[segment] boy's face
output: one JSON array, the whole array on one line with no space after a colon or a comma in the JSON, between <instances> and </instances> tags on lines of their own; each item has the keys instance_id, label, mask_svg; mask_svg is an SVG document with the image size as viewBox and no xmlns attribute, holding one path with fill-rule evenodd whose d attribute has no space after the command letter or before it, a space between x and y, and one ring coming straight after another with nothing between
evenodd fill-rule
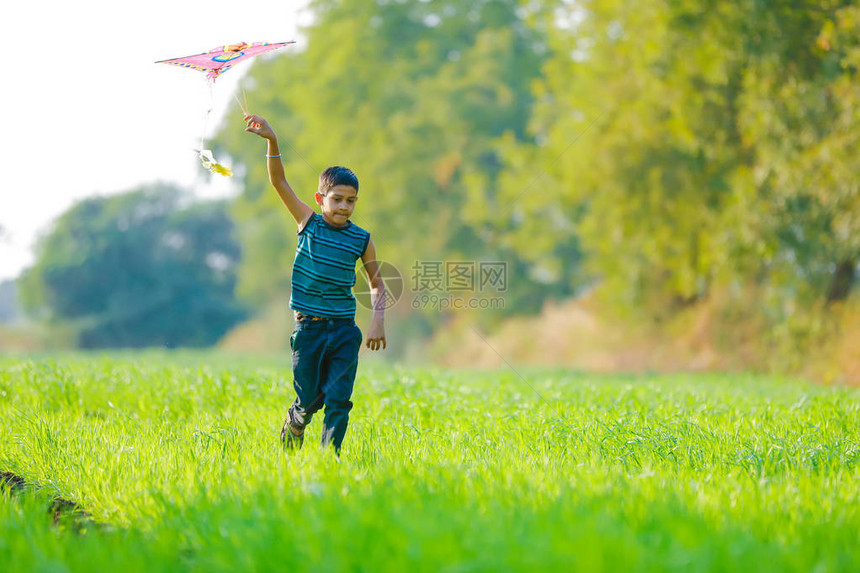
<instances>
[{"instance_id":1,"label":"boy's face","mask_svg":"<svg viewBox=\"0 0 860 573\"><path fill-rule=\"evenodd\" d=\"M347 224L349 218L352 214L356 203L358 199L356 188L346 185L337 185L329 188L325 195L318 192L315 195L316 202L321 206L322 213L326 221L335 226L342 226Z\"/></svg>"}]
</instances>

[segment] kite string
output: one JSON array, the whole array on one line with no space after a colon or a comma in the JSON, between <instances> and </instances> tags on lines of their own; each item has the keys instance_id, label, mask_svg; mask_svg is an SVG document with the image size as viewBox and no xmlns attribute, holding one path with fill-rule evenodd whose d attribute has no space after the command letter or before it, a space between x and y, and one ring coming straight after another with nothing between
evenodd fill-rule
<instances>
[{"instance_id":1,"label":"kite string","mask_svg":"<svg viewBox=\"0 0 860 573\"><path fill-rule=\"evenodd\" d=\"M199 147L201 153L204 149L204 143L206 138L208 127L208 121L214 106L214 82L210 80L207 80L209 91L209 103L208 108L204 116L203 130Z\"/></svg>"}]
</instances>

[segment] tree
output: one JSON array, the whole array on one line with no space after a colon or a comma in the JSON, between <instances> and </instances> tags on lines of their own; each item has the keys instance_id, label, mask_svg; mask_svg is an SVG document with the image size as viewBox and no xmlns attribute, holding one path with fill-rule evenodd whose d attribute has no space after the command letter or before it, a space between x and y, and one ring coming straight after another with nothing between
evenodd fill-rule
<instances>
[{"instance_id":1,"label":"tree","mask_svg":"<svg viewBox=\"0 0 860 573\"><path fill-rule=\"evenodd\" d=\"M18 298L16 284L15 280L0 281L0 325L12 323L16 322L19 318L20 311L18 307Z\"/></svg>"},{"instance_id":2,"label":"tree","mask_svg":"<svg viewBox=\"0 0 860 573\"><path fill-rule=\"evenodd\" d=\"M784 8L772 14L760 14L758 33L750 50L758 56L751 61L746 81L749 88L742 103L742 137L755 143L756 186L750 192L755 192L766 216L758 219L759 232L771 245L766 267L803 300L837 302L846 299L854 284L860 257L860 187L856 175L860 169L860 135L856 129L860 99L860 8L850 3L819 1L805 10L791 10Z\"/></svg>"},{"instance_id":3,"label":"tree","mask_svg":"<svg viewBox=\"0 0 860 573\"><path fill-rule=\"evenodd\" d=\"M841 2L823 1L799 5L717 1L647 0L634 9L614 0L563 3L548 26L551 54L535 87L536 104L529 129L534 141L499 140L503 166L497 198L515 206L484 217L521 256L546 263L557 276L566 264L558 248L572 240L580 241L593 277L601 282L601 292L619 307L661 313L707 296L713 287L752 282L805 302L845 298L853 282L860 250L860 222L858 218L857 151L857 8ZM531 183L536 166L550 192L544 196Z\"/></svg>"},{"instance_id":4,"label":"tree","mask_svg":"<svg viewBox=\"0 0 860 573\"><path fill-rule=\"evenodd\" d=\"M60 217L51 232L38 243L36 264L22 276L22 297L26 308L53 324L72 326L78 347L203 346L213 344L231 327L245 318L246 312L234 297L235 271L240 255L239 247L231 236L232 225L225 202L188 204L177 189L167 185L157 185L110 197L86 199L78 203Z\"/></svg>"},{"instance_id":5,"label":"tree","mask_svg":"<svg viewBox=\"0 0 860 573\"><path fill-rule=\"evenodd\" d=\"M301 197L310 202L320 170L334 162L352 167L363 182L354 222L371 230L382 257L407 273L417 260L506 260L513 267L527 267L514 249L497 242L484 221L473 217L468 199L469 181L480 174L492 188L502 167L494 141L503 136L516 142L529 137L526 130L533 100L530 88L547 54L542 34L525 22L527 13L516 0L432 0L425 2L379 2L375 0L319 0L311 3L315 23L306 30L307 51L254 64L245 85L252 108L269 118L279 132L287 176ZM295 243L293 227L268 184L260 144L250 141L237 122L226 125L215 139L222 149L247 167L246 187L236 206L240 237L246 254L240 272L240 291L260 305L288 291L289 271ZM540 284L522 282L509 312L545 295ZM495 206L490 196L481 209Z\"/></svg>"}]
</instances>

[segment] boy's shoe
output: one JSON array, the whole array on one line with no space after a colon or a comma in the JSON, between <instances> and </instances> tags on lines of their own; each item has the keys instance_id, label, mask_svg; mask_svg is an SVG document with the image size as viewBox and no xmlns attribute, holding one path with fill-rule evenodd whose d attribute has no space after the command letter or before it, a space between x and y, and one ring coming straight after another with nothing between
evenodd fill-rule
<instances>
[{"instance_id":1,"label":"boy's shoe","mask_svg":"<svg viewBox=\"0 0 860 573\"><path fill-rule=\"evenodd\" d=\"M296 430L290 423L290 417L288 416L285 421L281 431L280 437L283 445L287 448L292 449L302 449L304 429L300 430Z\"/></svg>"}]
</instances>

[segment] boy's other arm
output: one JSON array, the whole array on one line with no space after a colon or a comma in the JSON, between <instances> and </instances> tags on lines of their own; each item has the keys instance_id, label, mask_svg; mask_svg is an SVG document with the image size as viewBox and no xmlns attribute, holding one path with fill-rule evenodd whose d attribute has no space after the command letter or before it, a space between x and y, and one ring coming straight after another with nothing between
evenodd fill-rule
<instances>
[{"instance_id":1,"label":"boy's other arm","mask_svg":"<svg viewBox=\"0 0 860 573\"><path fill-rule=\"evenodd\" d=\"M366 346L372 350L386 349L386 341L384 327L385 285L379 273L379 267L376 257L375 247L371 238L364 253L361 257L371 290L371 300L373 308L373 315L370 327L367 333Z\"/></svg>"},{"instance_id":2,"label":"boy's other arm","mask_svg":"<svg viewBox=\"0 0 860 573\"><path fill-rule=\"evenodd\" d=\"M267 153L267 168L270 182L298 225L301 230L307 221L314 213L313 209L299 199L287 181L281 160L277 136L264 118L253 115L245 115L244 119L247 123L246 131L257 135L267 140L268 144Z\"/></svg>"}]
</instances>

